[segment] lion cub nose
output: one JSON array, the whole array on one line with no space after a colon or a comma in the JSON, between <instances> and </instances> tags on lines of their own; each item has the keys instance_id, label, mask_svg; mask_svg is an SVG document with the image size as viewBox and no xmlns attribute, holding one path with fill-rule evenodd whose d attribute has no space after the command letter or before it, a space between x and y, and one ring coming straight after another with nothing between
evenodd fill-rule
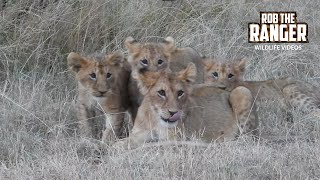
<instances>
[{"instance_id":1,"label":"lion cub nose","mask_svg":"<svg viewBox=\"0 0 320 180\"><path fill-rule=\"evenodd\" d=\"M99 91L100 94L104 94L108 91Z\"/></svg>"},{"instance_id":2,"label":"lion cub nose","mask_svg":"<svg viewBox=\"0 0 320 180\"><path fill-rule=\"evenodd\" d=\"M172 116L178 112L179 111L169 111L170 115L171 116Z\"/></svg>"}]
</instances>

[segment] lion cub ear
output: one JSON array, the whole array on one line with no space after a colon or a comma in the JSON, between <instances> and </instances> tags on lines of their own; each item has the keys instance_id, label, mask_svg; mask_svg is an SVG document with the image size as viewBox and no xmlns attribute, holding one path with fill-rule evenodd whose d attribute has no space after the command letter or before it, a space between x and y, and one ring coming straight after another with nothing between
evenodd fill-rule
<instances>
[{"instance_id":1,"label":"lion cub ear","mask_svg":"<svg viewBox=\"0 0 320 180\"><path fill-rule=\"evenodd\" d=\"M197 71L196 67L194 63L189 63L186 69L183 70L177 73L179 74L177 75L178 79L188 83L192 83L195 82L196 77L197 73Z\"/></svg>"},{"instance_id":2,"label":"lion cub ear","mask_svg":"<svg viewBox=\"0 0 320 180\"><path fill-rule=\"evenodd\" d=\"M117 51L109 55L107 55L106 59L107 63L113 66L123 66L124 61L125 59L124 60L124 56L123 52L119 51Z\"/></svg>"},{"instance_id":3,"label":"lion cub ear","mask_svg":"<svg viewBox=\"0 0 320 180\"><path fill-rule=\"evenodd\" d=\"M170 37L166 37L163 42L163 45L166 51L171 52L175 51L176 49L175 42L174 38L173 38L169 36Z\"/></svg>"},{"instance_id":4,"label":"lion cub ear","mask_svg":"<svg viewBox=\"0 0 320 180\"><path fill-rule=\"evenodd\" d=\"M124 43L125 47L128 49L129 53L133 53L137 51L139 49L140 45L140 43L132 37L130 36L131 37L127 37Z\"/></svg>"},{"instance_id":5,"label":"lion cub ear","mask_svg":"<svg viewBox=\"0 0 320 180\"><path fill-rule=\"evenodd\" d=\"M215 64L215 60L213 59L207 58L203 58L201 61L205 71L207 71L211 69L214 65Z\"/></svg>"},{"instance_id":6,"label":"lion cub ear","mask_svg":"<svg viewBox=\"0 0 320 180\"><path fill-rule=\"evenodd\" d=\"M154 72L146 71L141 73L133 75L133 78L137 80L137 82L140 92L144 95L146 95L147 94L149 89L156 84L156 83L160 77L160 73L162 72Z\"/></svg>"},{"instance_id":7,"label":"lion cub ear","mask_svg":"<svg viewBox=\"0 0 320 180\"><path fill-rule=\"evenodd\" d=\"M246 72L245 71L247 60L246 58L243 58L239 60L238 61L236 66L238 70L242 73Z\"/></svg>"},{"instance_id":8,"label":"lion cub ear","mask_svg":"<svg viewBox=\"0 0 320 180\"><path fill-rule=\"evenodd\" d=\"M79 72L82 67L86 66L88 62L87 61L86 59L82 57L78 54L74 52L73 52L69 53L69 54L67 58L69 68L73 71L77 73L78 72Z\"/></svg>"}]
</instances>

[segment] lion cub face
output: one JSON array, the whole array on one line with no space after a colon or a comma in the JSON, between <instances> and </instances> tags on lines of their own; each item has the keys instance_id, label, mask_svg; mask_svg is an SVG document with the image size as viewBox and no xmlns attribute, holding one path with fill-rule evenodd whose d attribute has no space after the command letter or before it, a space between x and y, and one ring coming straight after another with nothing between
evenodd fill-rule
<instances>
[{"instance_id":1,"label":"lion cub face","mask_svg":"<svg viewBox=\"0 0 320 180\"><path fill-rule=\"evenodd\" d=\"M76 53L72 52L67 56L68 64L69 68L76 74L76 78L81 86L87 90L91 95L98 98L102 97L106 97L108 94L112 93L112 87L116 86L117 78L119 78L119 74L122 68L124 59L122 52L115 52L114 54L106 55L91 57L83 57Z\"/></svg>"},{"instance_id":2,"label":"lion cub face","mask_svg":"<svg viewBox=\"0 0 320 180\"><path fill-rule=\"evenodd\" d=\"M183 110L187 103L188 98L192 90L192 84L195 80L196 76L196 68L194 64L190 63L187 68L175 74L173 73L168 73L167 71L153 72L144 72L139 75L138 82L139 88L145 99L143 103L147 102L147 103L151 105L151 109L156 118L157 122L158 120L162 126L167 127L173 127L177 125L178 121L183 115Z\"/></svg>"},{"instance_id":3,"label":"lion cub face","mask_svg":"<svg viewBox=\"0 0 320 180\"><path fill-rule=\"evenodd\" d=\"M172 37L168 37L161 43L141 43L137 41L131 37L128 37L125 41L125 47L128 49L129 53L128 61L131 65L134 72L149 71L153 71L153 72L168 68L170 55L175 49L174 39Z\"/></svg>"},{"instance_id":4,"label":"lion cub face","mask_svg":"<svg viewBox=\"0 0 320 180\"><path fill-rule=\"evenodd\" d=\"M208 84L212 83L217 84L224 86L228 90L232 90L238 85L236 84L243 81L243 77L245 70L245 61L244 59L240 60L235 60L235 62L219 62L218 60L212 59L205 59L204 61L203 59L204 71L204 81L207 85Z\"/></svg>"}]
</instances>

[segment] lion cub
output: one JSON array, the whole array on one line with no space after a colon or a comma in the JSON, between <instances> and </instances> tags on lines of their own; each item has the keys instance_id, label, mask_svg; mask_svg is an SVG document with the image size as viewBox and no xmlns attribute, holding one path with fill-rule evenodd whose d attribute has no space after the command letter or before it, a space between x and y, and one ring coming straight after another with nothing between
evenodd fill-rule
<instances>
[{"instance_id":1,"label":"lion cub","mask_svg":"<svg viewBox=\"0 0 320 180\"><path fill-rule=\"evenodd\" d=\"M170 73L166 71L153 72L147 71L140 73L137 80L140 91L144 96L141 106L139 108L135 123L131 133L129 137L115 144L116 146L120 144L126 147L134 148L146 142L178 139L181 133L189 137L196 135L206 142L217 141L231 140L241 133L247 133L250 131L255 131L257 124L255 115L252 111L252 106L253 98L249 90L243 87L236 88L232 93L213 86L201 85L194 85L196 78L196 66L192 62L186 68L177 73ZM246 124L240 124L237 122L246 122Z\"/></svg>"},{"instance_id":2,"label":"lion cub","mask_svg":"<svg viewBox=\"0 0 320 180\"><path fill-rule=\"evenodd\" d=\"M170 37L165 38L163 42L158 43L150 42L144 42L146 43L139 42L131 37L128 37L125 41L125 47L129 50L128 61L132 68L132 76L136 76L140 73L144 71L150 71L155 72L164 69L169 69L173 71L173 72L177 72L187 67L188 63L191 62L195 63L198 69L196 81L201 84L203 81L201 58L199 54L193 49L189 47L183 48L176 48L174 38ZM129 89L131 101L134 106L138 108L142 101L143 97L139 91L135 80L131 77L130 82Z\"/></svg>"},{"instance_id":3,"label":"lion cub","mask_svg":"<svg viewBox=\"0 0 320 180\"><path fill-rule=\"evenodd\" d=\"M149 42L144 42L146 43L139 42L131 37L128 37L125 41L125 47L128 49L129 53L128 61L131 65L134 72L147 71L152 71L154 72L162 69L166 69L170 68L173 72L177 72L187 67L190 62L192 62L196 65L197 69L197 73L196 82L201 84L203 81L201 57L195 50L189 47L183 48L179 48L175 46L175 41L172 37L168 37L163 40L164 41L159 43Z\"/></svg>"},{"instance_id":4,"label":"lion cub","mask_svg":"<svg viewBox=\"0 0 320 180\"><path fill-rule=\"evenodd\" d=\"M121 52L116 52L109 55L96 55L84 57L76 53L72 52L67 56L68 65L75 74L78 85L79 94L78 99L78 110L79 128L81 136L96 138L101 138L101 134L104 126L105 130L103 131L102 140L106 142L120 136L123 123L124 122L125 112L128 108L128 99L127 86L130 75L129 69ZM104 125L100 122L103 121Z\"/></svg>"},{"instance_id":5,"label":"lion cub","mask_svg":"<svg viewBox=\"0 0 320 180\"><path fill-rule=\"evenodd\" d=\"M273 99L280 100L281 106L282 108L286 109L290 107L298 108L305 112L309 112L315 110L320 110L320 94L317 90L318 88L308 83L292 79L293 78L284 78L262 81L244 81L243 78L245 72L245 68L246 60L237 60L233 62L221 62L217 60L211 59L207 59L203 61L204 65L204 75L205 83L211 83L223 85L226 89L230 91L239 86L243 86L246 87L252 91L254 98L255 96L258 100L265 99Z\"/></svg>"}]
</instances>

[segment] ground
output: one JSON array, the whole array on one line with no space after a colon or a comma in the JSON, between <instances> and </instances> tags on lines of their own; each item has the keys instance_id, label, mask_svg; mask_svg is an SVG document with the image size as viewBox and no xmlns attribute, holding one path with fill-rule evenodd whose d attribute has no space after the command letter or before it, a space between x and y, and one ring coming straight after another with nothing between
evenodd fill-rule
<instances>
[{"instance_id":1,"label":"ground","mask_svg":"<svg viewBox=\"0 0 320 180\"><path fill-rule=\"evenodd\" d=\"M172 142L148 145L134 150L125 150L110 148L100 151L95 142L85 139L80 139L74 131L76 127L75 107L77 91L74 79L67 67L66 58L67 54L72 51L88 53L99 51L109 52L118 49L124 50L123 41L128 36L144 40L158 40L162 37L171 36L175 38L178 46L191 46L204 55L225 58L240 58L245 57L249 59L248 72L245 76L247 80L262 80L274 77L292 76L320 87L320 57L319 53L320 27L320 2L298 0L294 1L212 0L195 1L191 0L159 1L149 0L130 1L126 0L111 1L98 0L90 1L84 0L64 1L60 0L26 1L0 1L0 170L0 179L197 179L316 179L320 177L320 126L319 119L311 114L302 114L292 110L292 120L288 121L276 102L264 102L258 108L259 112L261 137L256 142L244 135L236 141L218 144L203 144L196 142ZM255 50L253 44L248 43L248 34L247 30L249 22L259 22L259 11L296 11L298 22L306 22L309 26L309 43L302 45L302 50L273 50L269 51Z\"/></svg>"}]
</instances>

